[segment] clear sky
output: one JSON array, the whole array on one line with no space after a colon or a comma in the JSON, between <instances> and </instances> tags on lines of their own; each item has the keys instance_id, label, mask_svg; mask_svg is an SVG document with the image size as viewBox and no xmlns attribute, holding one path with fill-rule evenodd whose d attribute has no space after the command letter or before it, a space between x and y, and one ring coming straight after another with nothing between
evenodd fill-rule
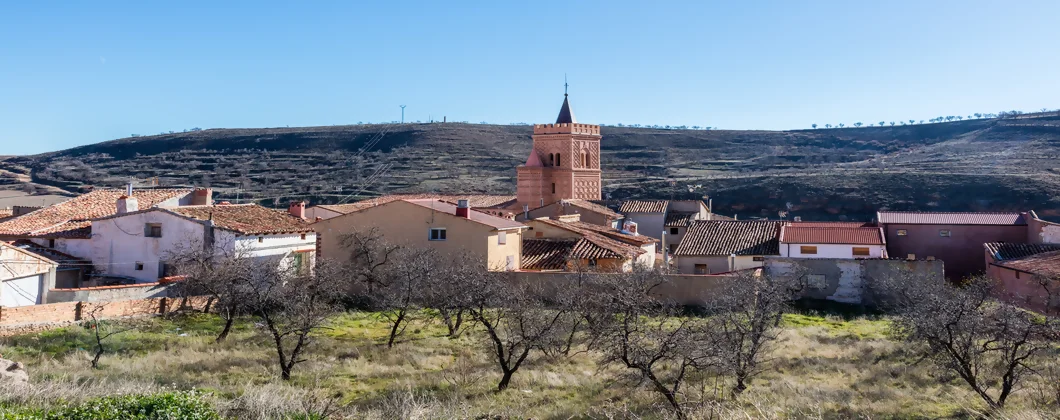
<instances>
[{"instance_id":1,"label":"clear sky","mask_svg":"<svg viewBox=\"0 0 1060 420\"><path fill-rule=\"evenodd\" d=\"M1060 1L698 1L486 1L470 3L449 1L323 2L216 1L44 2L0 1L0 155L38 153L139 134L190 128L309 126L397 120L405 103L407 121L435 119L495 123L553 121L562 99L564 72L569 76L571 100L577 117L582 122L710 126L729 129L790 129L811 125L917 119L1015 109L1029 111L1060 106Z\"/></svg>"}]
</instances>

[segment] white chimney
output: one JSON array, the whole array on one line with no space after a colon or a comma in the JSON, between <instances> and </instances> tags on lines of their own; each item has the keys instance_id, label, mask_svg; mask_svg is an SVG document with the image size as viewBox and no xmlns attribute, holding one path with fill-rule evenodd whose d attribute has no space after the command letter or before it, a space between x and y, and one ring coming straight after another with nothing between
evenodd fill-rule
<instances>
[{"instance_id":1,"label":"white chimney","mask_svg":"<svg viewBox=\"0 0 1060 420\"><path fill-rule=\"evenodd\" d=\"M138 202L136 198L129 195L123 195L118 198L116 208L116 214L123 214L138 211Z\"/></svg>"}]
</instances>

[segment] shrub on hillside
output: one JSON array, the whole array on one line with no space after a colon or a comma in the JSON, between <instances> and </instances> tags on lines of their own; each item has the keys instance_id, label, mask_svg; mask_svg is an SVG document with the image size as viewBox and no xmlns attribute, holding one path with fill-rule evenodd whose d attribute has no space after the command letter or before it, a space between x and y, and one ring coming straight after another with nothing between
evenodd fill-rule
<instances>
[{"instance_id":1,"label":"shrub on hillside","mask_svg":"<svg viewBox=\"0 0 1060 420\"><path fill-rule=\"evenodd\" d=\"M67 406L56 409L3 414L3 420L26 420L33 419L62 420L145 419L218 420L222 418L200 394L195 392L167 392L158 394L113 396L90 400L74 405Z\"/></svg>"}]
</instances>

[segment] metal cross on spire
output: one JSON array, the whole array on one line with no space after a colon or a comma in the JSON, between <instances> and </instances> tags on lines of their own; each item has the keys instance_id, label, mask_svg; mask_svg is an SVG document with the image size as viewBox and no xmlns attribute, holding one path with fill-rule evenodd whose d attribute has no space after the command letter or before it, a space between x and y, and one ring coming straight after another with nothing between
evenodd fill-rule
<instances>
[{"instance_id":1,"label":"metal cross on spire","mask_svg":"<svg viewBox=\"0 0 1060 420\"><path fill-rule=\"evenodd\" d=\"M565 83L564 84L564 95L567 96L568 83L567 82L567 76L565 72L564 79Z\"/></svg>"}]
</instances>

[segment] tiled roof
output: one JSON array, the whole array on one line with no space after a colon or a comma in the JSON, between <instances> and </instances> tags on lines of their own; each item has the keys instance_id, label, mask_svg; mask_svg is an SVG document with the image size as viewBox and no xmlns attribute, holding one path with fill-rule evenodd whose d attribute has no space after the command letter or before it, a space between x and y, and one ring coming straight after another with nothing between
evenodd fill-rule
<instances>
[{"instance_id":1,"label":"tiled roof","mask_svg":"<svg viewBox=\"0 0 1060 420\"><path fill-rule=\"evenodd\" d=\"M706 221L700 220L692 223L688 231L682 238L674 254L678 256L727 256L732 254L739 255L779 255L779 229L784 222L770 221Z\"/></svg>"},{"instance_id":2,"label":"tiled roof","mask_svg":"<svg viewBox=\"0 0 1060 420\"><path fill-rule=\"evenodd\" d=\"M1004 267L1038 275L1054 278L1060 278L1060 250L1036 254L1018 259L1002 261L994 264Z\"/></svg>"},{"instance_id":3,"label":"tiled roof","mask_svg":"<svg viewBox=\"0 0 1060 420\"><path fill-rule=\"evenodd\" d=\"M344 214L399 200L413 200L430 199L444 201L455 205L461 199L469 199L469 206L473 208L483 208L506 207L515 202L517 196L511 195L465 195L443 194L392 194L347 204L319 205L318 207Z\"/></svg>"},{"instance_id":4,"label":"tiled roof","mask_svg":"<svg viewBox=\"0 0 1060 420\"><path fill-rule=\"evenodd\" d=\"M802 227L821 227L844 228L875 227L877 227L876 223L869 222L849 222L819 221L801 221L797 222L788 222L787 225Z\"/></svg>"},{"instance_id":5,"label":"tiled roof","mask_svg":"<svg viewBox=\"0 0 1060 420\"><path fill-rule=\"evenodd\" d=\"M493 227L497 229L514 229L526 227L525 225L516 221L491 215L471 209L470 208L468 220ZM428 199L407 199L403 201L440 212L450 214L455 216L456 209L456 205L444 201Z\"/></svg>"},{"instance_id":6,"label":"tiled roof","mask_svg":"<svg viewBox=\"0 0 1060 420\"><path fill-rule=\"evenodd\" d=\"M623 201L618 213L665 213L669 202L666 200L629 200L624 202Z\"/></svg>"},{"instance_id":7,"label":"tiled roof","mask_svg":"<svg viewBox=\"0 0 1060 420\"><path fill-rule=\"evenodd\" d=\"M631 241L627 238L633 235L625 235L618 232L618 234L623 235L623 239L613 239L611 234L607 234L599 231L596 225L580 222L564 222L556 220L543 218L541 219L534 219L534 222L540 222L555 227L579 234L584 238L603 248L605 248L617 254L632 258L645 252L640 246L643 242L637 245L633 245L623 241L624 240Z\"/></svg>"},{"instance_id":8,"label":"tiled roof","mask_svg":"<svg viewBox=\"0 0 1060 420\"><path fill-rule=\"evenodd\" d=\"M905 212L879 211L878 216L879 223L890 224L930 224L953 225L1026 225L1026 221L1021 213L979 212Z\"/></svg>"},{"instance_id":9,"label":"tiled roof","mask_svg":"<svg viewBox=\"0 0 1060 420\"><path fill-rule=\"evenodd\" d=\"M602 247L590 240L584 238L578 239L553 239L525 238L522 243L521 270L562 270L566 268L567 261L571 260L592 259L618 259L624 257L606 248Z\"/></svg>"},{"instance_id":10,"label":"tiled roof","mask_svg":"<svg viewBox=\"0 0 1060 420\"><path fill-rule=\"evenodd\" d=\"M655 239L644 235L633 235L624 233L620 230L608 227L580 221L574 222L563 222L555 221L560 223L564 223L568 226L575 228L594 232L625 243L635 244L639 246L659 242Z\"/></svg>"},{"instance_id":11,"label":"tiled roof","mask_svg":"<svg viewBox=\"0 0 1060 420\"><path fill-rule=\"evenodd\" d=\"M1037 254L1060 250L1060 244L1037 244L1015 243L992 242L983 244L987 251L998 261L1022 258Z\"/></svg>"},{"instance_id":12,"label":"tiled roof","mask_svg":"<svg viewBox=\"0 0 1060 420\"><path fill-rule=\"evenodd\" d=\"M187 217L205 221L212 219L215 227L246 235L309 232L313 230L309 223L302 219L291 215L285 211L266 208L255 204L248 204L228 205L222 204L220 205L198 206L188 206L163 209Z\"/></svg>"},{"instance_id":13,"label":"tiled roof","mask_svg":"<svg viewBox=\"0 0 1060 420\"><path fill-rule=\"evenodd\" d=\"M577 199L569 199L567 200L561 200L561 203L566 203L572 206L581 208L607 216L613 219L621 218L621 215L613 211L608 207L585 200Z\"/></svg>"},{"instance_id":14,"label":"tiled roof","mask_svg":"<svg viewBox=\"0 0 1060 420\"><path fill-rule=\"evenodd\" d=\"M665 223L665 227L685 227L690 225L698 214L697 212L681 212L671 211L666 214Z\"/></svg>"},{"instance_id":15,"label":"tiled roof","mask_svg":"<svg viewBox=\"0 0 1060 420\"><path fill-rule=\"evenodd\" d=\"M12 216L13 214L13 209L11 208L0 208L0 221L1 221Z\"/></svg>"},{"instance_id":16,"label":"tiled roof","mask_svg":"<svg viewBox=\"0 0 1060 420\"><path fill-rule=\"evenodd\" d=\"M807 226L800 223L788 223L781 228L780 243L819 244L844 244L867 245L881 245L885 244L881 227L834 226Z\"/></svg>"},{"instance_id":17,"label":"tiled roof","mask_svg":"<svg viewBox=\"0 0 1060 420\"><path fill-rule=\"evenodd\" d=\"M100 189L51 206L47 207L4 221L0 223L0 236L66 238L87 238L90 234L90 220L115 214L117 201L126 191L118 189ZM139 208L148 208L166 201L182 197L191 193L192 189L140 189L133 191L133 197L137 198Z\"/></svg>"}]
</instances>

